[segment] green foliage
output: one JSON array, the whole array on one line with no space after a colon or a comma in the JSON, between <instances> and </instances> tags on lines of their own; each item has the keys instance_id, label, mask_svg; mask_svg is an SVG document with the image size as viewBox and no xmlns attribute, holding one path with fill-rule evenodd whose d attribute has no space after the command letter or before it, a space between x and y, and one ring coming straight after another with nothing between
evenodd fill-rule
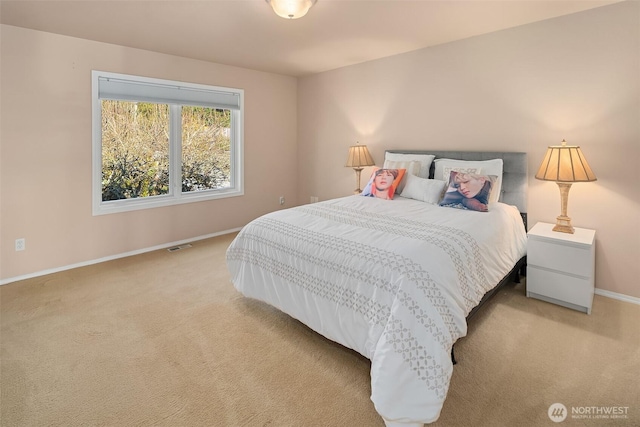
<instances>
[{"instance_id":1,"label":"green foliage","mask_svg":"<svg viewBox=\"0 0 640 427\"><path fill-rule=\"evenodd\" d=\"M167 105L159 104L104 100L102 106L102 201L145 197L169 194L169 109ZM220 188L229 184L230 170L230 141L229 132L231 116L230 111L201 107L182 107L182 191L186 192Z\"/></svg>"}]
</instances>

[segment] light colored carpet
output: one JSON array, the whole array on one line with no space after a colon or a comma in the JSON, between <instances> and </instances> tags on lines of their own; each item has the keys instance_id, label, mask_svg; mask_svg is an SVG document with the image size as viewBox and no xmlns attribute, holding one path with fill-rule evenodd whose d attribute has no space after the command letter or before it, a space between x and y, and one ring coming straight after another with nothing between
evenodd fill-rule
<instances>
[{"instance_id":1,"label":"light colored carpet","mask_svg":"<svg viewBox=\"0 0 640 427\"><path fill-rule=\"evenodd\" d=\"M193 247L172 253L164 250L0 286L1 403L0 422L2 426L379 426L384 425L370 401L369 360L327 340L287 316L259 302L243 298L231 285L223 256L234 234L193 243ZM553 425L546 412L551 404L558 402L568 407L628 407L625 419L567 418L561 425L640 425L640 306L596 296L592 316L524 297L524 284L509 286L473 319L468 336L456 344L457 363L445 405L436 426L526 426Z\"/></svg>"}]
</instances>

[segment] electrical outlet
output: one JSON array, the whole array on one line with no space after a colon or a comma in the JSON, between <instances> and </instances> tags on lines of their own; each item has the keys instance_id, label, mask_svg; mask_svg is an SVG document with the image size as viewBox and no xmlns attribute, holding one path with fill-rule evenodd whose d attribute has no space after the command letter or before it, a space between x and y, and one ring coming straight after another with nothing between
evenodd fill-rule
<instances>
[{"instance_id":1,"label":"electrical outlet","mask_svg":"<svg viewBox=\"0 0 640 427\"><path fill-rule=\"evenodd\" d=\"M317 203L319 201L318 196L311 196L310 199L310 203Z\"/></svg>"},{"instance_id":2,"label":"electrical outlet","mask_svg":"<svg viewBox=\"0 0 640 427\"><path fill-rule=\"evenodd\" d=\"M280 196L279 200L279 204L282 205L286 204L285 203L285 198L284 196Z\"/></svg>"},{"instance_id":3,"label":"electrical outlet","mask_svg":"<svg viewBox=\"0 0 640 427\"><path fill-rule=\"evenodd\" d=\"M15 240L15 251L24 251L26 248L26 241L24 238L20 238Z\"/></svg>"}]
</instances>

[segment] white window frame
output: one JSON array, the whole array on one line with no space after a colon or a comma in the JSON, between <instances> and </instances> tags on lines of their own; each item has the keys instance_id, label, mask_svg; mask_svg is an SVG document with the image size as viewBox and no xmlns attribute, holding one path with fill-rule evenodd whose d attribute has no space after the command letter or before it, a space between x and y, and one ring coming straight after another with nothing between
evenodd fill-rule
<instances>
[{"instance_id":1,"label":"white window frame","mask_svg":"<svg viewBox=\"0 0 640 427\"><path fill-rule=\"evenodd\" d=\"M212 86L92 70L92 183L93 215L100 215L160 207L193 202L239 196L244 195L243 149L244 90L240 89ZM170 184L169 193L165 195L106 201L102 201L102 124L101 99L113 99L144 102L154 101L169 105L171 119L169 125L170 143ZM231 166L230 187L182 193L181 164L181 118L179 113L181 105L231 109Z\"/></svg>"}]
</instances>

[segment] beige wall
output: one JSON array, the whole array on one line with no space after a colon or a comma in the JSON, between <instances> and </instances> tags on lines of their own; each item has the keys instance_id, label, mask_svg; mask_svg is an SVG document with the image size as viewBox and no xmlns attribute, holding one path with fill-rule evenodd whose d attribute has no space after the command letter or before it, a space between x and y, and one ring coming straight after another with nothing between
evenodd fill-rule
<instances>
[{"instance_id":1,"label":"beige wall","mask_svg":"<svg viewBox=\"0 0 640 427\"><path fill-rule=\"evenodd\" d=\"M319 196L321 200L346 195L355 187L353 170L344 167L348 146L358 141L368 145L376 161L381 165L384 149L455 149L521 151L529 153L529 226L539 221L553 222L560 212L558 188L554 183L538 181L533 177L548 145L558 144L564 137L569 143L580 145L598 178L597 182L573 184L569 199L569 213L575 226L597 229L596 288L640 298L640 187L637 176L640 160L640 2L625 2L576 14L302 78L298 87L298 150L301 167L298 194L300 202L307 202L310 196Z\"/></svg>"},{"instance_id":2,"label":"beige wall","mask_svg":"<svg viewBox=\"0 0 640 427\"><path fill-rule=\"evenodd\" d=\"M296 90L297 82L295 78L209 63L3 25L1 31L0 206L0 278L4 280L224 231L242 226L259 215L279 208L278 197L284 195L288 206L295 204L297 193L296 172ZM91 69L245 89L245 195L240 197L110 215L92 216L91 192ZM25 238L27 250L20 252L13 250L16 238Z\"/></svg>"},{"instance_id":3,"label":"beige wall","mask_svg":"<svg viewBox=\"0 0 640 427\"><path fill-rule=\"evenodd\" d=\"M278 209L277 196L285 195L288 207L317 195L322 200L347 194L354 188L354 171L343 167L348 146L358 140L368 145L379 164L385 149L461 149L525 151L530 155L529 222L554 222L560 208L557 186L532 178L547 146L565 138L571 143L581 145L599 181L573 185L568 207L575 226L597 229L596 287L640 298L640 224L640 187L636 185L636 170L640 161L640 4L627 2L303 78L294 78L0 25L0 281L232 229L266 212ZM91 213L91 146L90 69L241 88L245 90L245 196L142 211L93 217ZM27 251L14 252L15 238L26 238Z\"/></svg>"}]
</instances>

